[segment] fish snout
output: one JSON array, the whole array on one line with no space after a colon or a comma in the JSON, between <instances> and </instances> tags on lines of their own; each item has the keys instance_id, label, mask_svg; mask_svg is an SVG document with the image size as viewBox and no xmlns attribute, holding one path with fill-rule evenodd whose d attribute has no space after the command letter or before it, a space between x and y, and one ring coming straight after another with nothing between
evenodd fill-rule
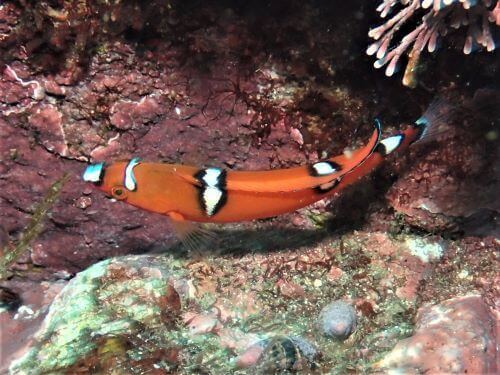
<instances>
[{"instance_id":1,"label":"fish snout","mask_svg":"<svg viewBox=\"0 0 500 375\"><path fill-rule=\"evenodd\" d=\"M93 164L87 166L83 174L83 180L87 182L91 182L97 185L101 184L103 182L104 172L104 164L102 161L101 163L97 163Z\"/></svg>"}]
</instances>

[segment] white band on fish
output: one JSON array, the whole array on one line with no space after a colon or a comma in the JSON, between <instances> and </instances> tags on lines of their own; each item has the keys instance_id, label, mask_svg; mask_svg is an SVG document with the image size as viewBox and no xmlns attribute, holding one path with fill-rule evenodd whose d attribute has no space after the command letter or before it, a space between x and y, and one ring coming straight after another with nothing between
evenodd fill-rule
<instances>
[{"instance_id":1,"label":"white band on fish","mask_svg":"<svg viewBox=\"0 0 500 375\"><path fill-rule=\"evenodd\" d=\"M330 160L325 160L308 166L309 175L313 176L314 177L321 177L336 173L343 169L342 168L339 164L338 164Z\"/></svg>"},{"instance_id":2,"label":"white band on fish","mask_svg":"<svg viewBox=\"0 0 500 375\"><path fill-rule=\"evenodd\" d=\"M194 176L201 184L199 197L201 206L206 215L210 217L214 215L223 207L227 200L226 183L226 175L225 171L219 168L210 167L199 171Z\"/></svg>"},{"instance_id":3,"label":"white band on fish","mask_svg":"<svg viewBox=\"0 0 500 375\"><path fill-rule=\"evenodd\" d=\"M387 155L391 153L398 148L401 144L404 138L404 134L397 134L399 135L392 136L385 139L379 142L384 146L385 154L386 155Z\"/></svg>"},{"instance_id":4,"label":"white band on fish","mask_svg":"<svg viewBox=\"0 0 500 375\"><path fill-rule=\"evenodd\" d=\"M334 173L338 171L336 164L335 166L332 162L326 161L322 161L324 162L319 162L312 165L312 167L317 176L323 176L328 175Z\"/></svg>"},{"instance_id":5,"label":"white band on fish","mask_svg":"<svg viewBox=\"0 0 500 375\"><path fill-rule=\"evenodd\" d=\"M135 191L137 188L137 182L133 171L134 167L138 165L140 163L140 159L138 158L134 158L130 160L125 169L124 185L127 190L131 191Z\"/></svg>"},{"instance_id":6,"label":"white band on fish","mask_svg":"<svg viewBox=\"0 0 500 375\"><path fill-rule=\"evenodd\" d=\"M207 186L212 187L217 187L219 183L219 178L222 174L222 170L218 168L209 168L205 169L205 174L202 179Z\"/></svg>"}]
</instances>

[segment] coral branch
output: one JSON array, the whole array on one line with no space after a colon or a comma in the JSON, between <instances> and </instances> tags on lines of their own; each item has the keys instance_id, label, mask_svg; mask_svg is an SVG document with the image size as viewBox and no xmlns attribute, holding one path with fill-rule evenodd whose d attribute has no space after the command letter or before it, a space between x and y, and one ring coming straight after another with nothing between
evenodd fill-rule
<instances>
[{"instance_id":1,"label":"coral branch","mask_svg":"<svg viewBox=\"0 0 500 375\"><path fill-rule=\"evenodd\" d=\"M392 76L396 70L401 56L409 49L408 62L404 73L403 84L410 87L415 87L417 83L417 73L421 53L426 46L429 52L435 52L440 37L446 35L450 29L457 29L467 25L467 31L463 49L464 54L469 54L480 45L488 51L492 51L496 48L490 27L492 23L496 26L500 26L500 6L498 1L486 0L383 0L377 8L381 18L388 16L396 7L400 10L383 24L369 31L368 36L376 41L369 46L366 53L377 57L373 67L378 68L387 65L385 72L386 76ZM422 20L417 26L400 40L399 44L391 48L391 43L396 33L410 20L420 16L421 14Z\"/></svg>"}]
</instances>

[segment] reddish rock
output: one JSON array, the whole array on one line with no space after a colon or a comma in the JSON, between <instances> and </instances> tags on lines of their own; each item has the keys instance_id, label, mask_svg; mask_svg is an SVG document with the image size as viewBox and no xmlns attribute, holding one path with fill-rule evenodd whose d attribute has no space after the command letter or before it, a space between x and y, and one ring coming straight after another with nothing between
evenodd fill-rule
<instances>
[{"instance_id":1,"label":"reddish rock","mask_svg":"<svg viewBox=\"0 0 500 375\"><path fill-rule=\"evenodd\" d=\"M333 266L332 266L329 271L327 275L327 278L331 281L335 281L341 278L344 273L340 268Z\"/></svg>"},{"instance_id":2,"label":"reddish rock","mask_svg":"<svg viewBox=\"0 0 500 375\"><path fill-rule=\"evenodd\" d=\"M411 337L400 341L391 352L384 357L375 367L383 371L402 373L433 373L476 374L497 373L496 345L497 341L497 323L495 318L480 296L476 295L467 296L454 298L433 306L424 306L418 311L415 335Z\"/></svg>"},{"instance_id":3,"label":"reddish rock","mask_svg":"<svg viewBox=\"0 0 500 375\"><path fill-rule=\"evenodd\" d=\"M29 94L27 90L21 86L13 82L0 82L0 103L5 104L13 105L19 103L23 99L28 98ZM3 105L0 108L6 109L8 107Z\"/></svg>"},{"instance_id":4,"label":"reddish rock","mask_svg":"<svg viewBox=\"0 0 500 375\"><path fill-rule=\"evenodd\" d=\"M261 340L251 345L242 353L236 358L235 363L238 368L248 368L257 364L263 353L265 348L265 341Z\"/></svg>"},{"instance_id":5,"label":"reddish rock","mask_svg":"<svg viewBox=\"0 0 500 375\"><path fill-rule=\"evenodd\" d=\"M64 130L62 124L63 120L62 115L57 109L57 108L51 105L43 105L35 110L29 118L29 123L39 134L40 142L49 152L53 152L61 156L66 156L68 151L66 147Z\"/></svg>"},{"instance_id":6,"label":"reddish rock","mask_svg":"<svg viewBox=\"0 0 500 375\"><path fill-rule=\"evenodd\" d=\"M67 91L66 88L56 83L53 77L47 77L47 79L43 82L43 86L45 90L48 94L59 96L65 96Z\"/></svg>"},{"instance_id":7,"label":"reddish rock","mask_svg":"<svg viewBox=\"0 0 500 375\"><path fill-rule=\"evenodd\" d=\"M393 264L389 266L389 270L390 274L400 277L404 280L401 286L396 289L396 295L400 298L411 302L415 302L417 298L420 284L425 279L426 273L431 272L432 267L424 262L416 256L407 255L409 256L403 256L397 260L397 264Z\"/></svg>"},{"instance_id":8,"label":"reddish rock","mask_svg":"<svg viewBox=\"0 0 500 375\"><path fill-rule=\"evenodd\" d=\"M111 107L111 114L110 123L119 129L124 130L135 128L152 121L160 115L162 114L162 110L158 102L152 97L143 97L140 101L135 103L127 102L121 102L117 103Z\"/></svg>"},{"instance_id":9,"label":"reddish rock","mask_svg":"<svg viewBox=\"0 0 500 375\"><path fill-rule=\"evenodd\" d=\"M188 313L184 316L184 320L189 330L190 334L195 335L210 333L215 333L219 331L222 327L222 326L217 317L211 314L204 314Z\"/></svg>"},{"instance_id":10,"label":"reddish rock","mask_svg":"<svg viewBox=\"0 0 500 375\"><path fill-rule=\"evenodd\" d=\"M394 290L396 296L411 303L416 303L423 282L433 274L434 264L440 261L444 254L447 247L447 242L436 236L432 237L428 237L424 239L415 235L402 235L394 237L382 232L359 232L356 237L358 241L362 241L367 252L378 254L371 262L378 268L383 270L384 277L380 280L380 284L384 286L384 289L389 288Z\"/></svg>"},{"instance_id":11,"label":"reddish rock","mask_svg":"<svg viewBox=\"0 0 500 375\"><path fill-rule=\"evenodd\" d=\"M301 298L305 296L305 292L303 287L291 281L280 279L276 284L280 293L285 297L291 298L292 299L296 299Z\"/></svg>"},{"instance_id":12,"label":"reddish rock","mask_svg":"<svg viewBox=\"0 0 500 375\"><path fill-rule=\"evenodd\" d=\"M386 233L382 232L373 232L366 238L365 245L368 249L375 251L381 256L393 256L397 255L401 251L400 247L397 242L393 241L388 237Z\"/></svg>"},{"instance_id":13,"label":"reddish rock","mask_svg":"<svg viewBox=\"0 0 500 375\"><path fill-rule=\"evenodd\" d=\"M409 224L431 232L460 228L464 219L485 211L500 212L500 203L497 197L500 190L500 168L497 167L498 153L497 141L489 141L485 136L484 126L480 127L469 129L470 134L465 134L463 120L454 122L459 134L454 137L449 137L430 147L426 150L417 150L411 153L412 160L409 168L387 192L386 197L395 211L401 214ZM480 126L480 121L476 120Z\"/></svg>"},{"instance_id":14,"label":"reddish rock","mask_svg":"<svg viewBox=\"0 0 500 375\"><path fill-rule=\"evenodd\" d=\"M13 359L19 357L32 344L33 338L33 334L39 329L52 301L61 290L66 282L58 282L54 283L44 282L40 283L23 281L11 281L1 283L20 295L20 305L11 310L1 310L0 313L0 347L2 351L0 358L0 373L6 372L8 367Z\"/></svg>"}]
</instances>

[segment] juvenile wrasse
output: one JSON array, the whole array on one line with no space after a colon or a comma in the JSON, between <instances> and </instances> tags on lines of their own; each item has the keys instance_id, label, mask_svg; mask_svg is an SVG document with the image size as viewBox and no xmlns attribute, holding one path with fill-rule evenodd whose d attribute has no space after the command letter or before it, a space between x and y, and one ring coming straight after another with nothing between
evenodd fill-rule
<instances>
[{"instance_id":1,"label":"juvenile wrasse","mask_svg":"<svg viewBox=\"0 0 500 375\"><path fill-rule=\"evenodd\" d=\"M367 144L349 155L340 155L312 164L293 168L262 171L235 171L213 167L205 168L175 164L144 162L137 158L124 162L116 162L108 165L103 162L89 165L83 175L84 181L91 182L101 190L115 199L149 211L165 215L171 219L176 229L182 235L189 231L189 222L223 223L243 221L274 216L297 210L324 198L332 196L369 173L384 161L386 157L396 151L402 151L412 144L434 134L438 125L442 122L443 118L436 115L442 106L433 104L427 112L405 130L382 140L380 123L375 120L375 128Z\"/></svg>"}]
</instances>

